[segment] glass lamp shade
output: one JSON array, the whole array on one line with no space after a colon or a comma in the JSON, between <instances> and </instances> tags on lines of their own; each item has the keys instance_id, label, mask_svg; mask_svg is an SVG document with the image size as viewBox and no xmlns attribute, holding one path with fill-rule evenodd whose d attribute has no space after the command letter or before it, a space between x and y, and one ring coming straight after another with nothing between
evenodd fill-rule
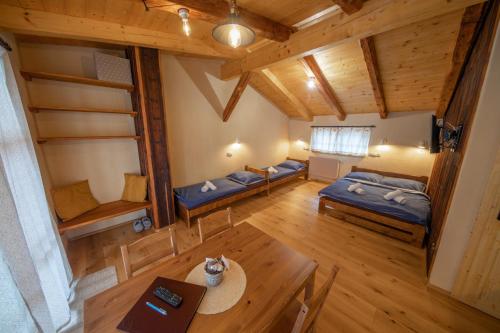
<instances>
[{"instance_id":1,"label":"glass lamp shade","mask_svg":"<svg viewBox=\"0 0 500 333\"><path fill-rule=\"evenodd\" d=\"M250 28L241 23L236 15L231 15L228 20L218 25L213 29L212 34L215 40L223 44L228 45L234 48L241 46L245 46L249 45L253 43L255 39L255 32Z\"/></svg>"}]
</instances>

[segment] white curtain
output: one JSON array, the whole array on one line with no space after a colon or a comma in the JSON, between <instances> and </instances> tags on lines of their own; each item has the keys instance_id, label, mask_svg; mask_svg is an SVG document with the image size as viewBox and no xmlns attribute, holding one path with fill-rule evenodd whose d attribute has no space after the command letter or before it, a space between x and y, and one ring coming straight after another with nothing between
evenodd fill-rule
<instances>
[{"instance_id":1,"label":"white curtain","mask_svg":"<svg viewBox=\"0 0 500 333\"><path fill-rule=\"evenodd\" d=\"M368 148L371 134L371 127L313 127L311 137L311 150L316 152L356 156L366 156L368 152Z\"/></svg>"},{"instance_id":2,"label":"white curtain","mask_svg":"<svg viewBox=\"0 0 500 333\"><path fill-rule=\"evenodd\" d=\"M8 267L31 316L26 321L33 320L40 331L47 332L54 332L70 320L70 310L67 302L71 292L69 285L71 272L51 215L46 198L37 161L15 78L7 53L2 49L0 53L0 196L0 249L3 253ZM0 332L9 332L3 327L9 323L0 323ZM18 320L17 316L11 320Z\"/></svg>"}]
</instances>

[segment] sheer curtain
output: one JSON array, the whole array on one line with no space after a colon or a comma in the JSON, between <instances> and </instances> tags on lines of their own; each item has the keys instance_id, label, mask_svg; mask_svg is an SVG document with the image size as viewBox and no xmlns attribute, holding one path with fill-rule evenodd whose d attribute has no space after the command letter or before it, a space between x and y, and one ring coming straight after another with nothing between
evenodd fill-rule
<instances>
[{"instance_id":1,"label":"sheer curtain","mask_svg":"<svg viewBox=\"0 0 500 333\"><path fill-rule=\"evenodd\" d=\"M55 231L55 226L46 199L35 153L11 64L5 51L0 49L0 208L0 250L4 255L7 265L23 299L29 316L25 318L26 322L32 320L42 332L54 332L71 319L68 299L71 293L69 282L72 277L67 260L59 236ZM8 323L0 322L0 332L8 332ZM20 319L14 316L12 320ZM0 295L1 300L5 295Z\"/></svg>"},{"instance_id":2,"label":"sheer curtain","mask_svg":"<svg viewBox=\"0 0 500 333\"><path fill-rule=\"evenodd\" d=\"M356 156L366 156L371 134L371 127L313 127L311 137L311 150L315 152L336 154Z\"/></svg>"}]
</instances>

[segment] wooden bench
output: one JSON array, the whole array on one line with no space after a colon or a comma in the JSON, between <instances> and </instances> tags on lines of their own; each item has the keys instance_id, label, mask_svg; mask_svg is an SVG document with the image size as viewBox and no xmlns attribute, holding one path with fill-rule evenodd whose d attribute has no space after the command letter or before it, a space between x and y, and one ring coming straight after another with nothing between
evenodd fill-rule
<instances>
[{"instance_id":1,"label":"wooden bench","mask_svg":"<svg viewBox=\"0 0 500 333\"><path fill-rule=\"evenodd\" d=\"M68 231L77 229L119 216L123 215L144 209L148 209L152 207L152 203L148 201L142 202L132 202L120 200L102 204L96 208L74 218L60 223L58 225L58 230L60 234L62 234Z\"/></svg>"}]
</instances>

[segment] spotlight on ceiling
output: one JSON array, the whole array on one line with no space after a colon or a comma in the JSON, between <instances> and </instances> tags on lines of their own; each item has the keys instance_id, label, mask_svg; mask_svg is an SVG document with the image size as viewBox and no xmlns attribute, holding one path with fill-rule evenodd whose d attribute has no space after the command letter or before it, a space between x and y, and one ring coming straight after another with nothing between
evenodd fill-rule
<instances>
[{"instance_id":1,"label":"spotlight on ceiling","mask_svg":"<svg viewBox=\"0 0 500 333\"><path fill-rule=\"evenodd\" d=\"M184 32L186 36L190 36L191 32L191 28L189 22L189 10L186 8L180 8L178 11L178 13L182 21L182 27Z\"/></svg>"},{"instance_id":2,"label":"spotlight on ceiling","mask_svg":"<svg viewBox=\"0 0 500 333\"><path fill-rule=\"evenodd\" d=\"M314 89L316 86L316 82L314 78L310 77L307 82L307 85L309 89Z\"/></svg>"}]
</instances>

